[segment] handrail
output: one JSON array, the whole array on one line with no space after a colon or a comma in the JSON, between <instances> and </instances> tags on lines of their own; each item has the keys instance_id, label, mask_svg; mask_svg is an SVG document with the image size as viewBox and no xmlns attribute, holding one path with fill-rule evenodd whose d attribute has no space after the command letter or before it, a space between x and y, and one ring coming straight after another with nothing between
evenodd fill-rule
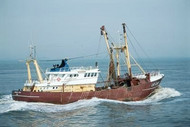
<instances>
[{"instance_id":1,"label":"handrail","mask_svg":"<svg viewBox=\"0 0 190 127\"><path fill-rule=\"evenodd\" d=\"M150 74L150 76L155 76L160 74L160 71L154 71L150 72L146 72ZM133 74L134 77L145 75L146 74L140 73L136 74Z\"/></svg>"},{"instance_id":2,"label":"handrail","mask_svg":"<svg viewBox=\"0 0 190 127\"><path fill-rule=\"evenodd\" d=\"M55 68L56 70L55 71L51 71L52 68L48 68L47 67L46 72L67 72L73 70L78 70L76 69L81 70L87 70L98 69L98 67L94 67L90 66L89 67L85 67L81 66L83 67L74 67L64 68L66 67L60 68Z\"/></svg>"}]
</instances>

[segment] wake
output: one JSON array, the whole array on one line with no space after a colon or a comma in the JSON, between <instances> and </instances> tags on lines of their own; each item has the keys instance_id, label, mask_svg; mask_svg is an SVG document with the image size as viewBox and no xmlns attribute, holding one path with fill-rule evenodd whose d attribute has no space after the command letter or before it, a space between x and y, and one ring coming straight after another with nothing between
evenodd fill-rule
<instances>
[{"instance_id":1,"label":"wake","mask_svg":"<svg viewBox=\"0 0 190 127\"><path fill-rule=\"evenodd\" d=\"M30 102L14 101L11 96L12 95L4 95L0 100L0 113L4 113L12 111L30 111L47 112L55 112L68 111L78 109L85 107L98 105L100 102L98 98L94 98L89 100L80 100L74 103L72 103L64 105L59 105L47 103L40 103Z\"/></svg>"},{"instance_id":2,"label":"wake","mask_svg":"<svg viewBox=\"0 0 190 127\"><path fill-rule=\"evenodd\" d=\"M48 112L55 112L68 111L82 108L87 107L94 106L98 105L103 102L116 103L120 103L128 105L142 105L155 104L160 102L168 98L176 97L181 95L181 93L172 88L159 88L155 93L155 94L148 98L144 100L140 101L130 102L126 102L111 100L105 99L93 98L89 100L80 100L76 102L69 104L64 105L60 105L44 103L33 103L14 101L11 96L12 95L5 95L1 96L0 103L0 113L4 113L12 111L29 111Z\"/></svg>"}]
</instances>

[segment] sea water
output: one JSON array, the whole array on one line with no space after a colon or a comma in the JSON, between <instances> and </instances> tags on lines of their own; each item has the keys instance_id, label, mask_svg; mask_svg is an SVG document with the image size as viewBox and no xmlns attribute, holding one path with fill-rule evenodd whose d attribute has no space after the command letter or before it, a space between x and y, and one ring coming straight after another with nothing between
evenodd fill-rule
<instances>
[{"instance_id":1,"label":"sea water","mask_svg":"<svg viewBox=\"0 0 190 127\"><path fill-rule=\"evenodd\" d=\"M164 127L186 127L190 126L190 59L154 59L153 61L160 70L160 71L166 75L161 83L161 87L158 89L154 95L144 100L135 102L125 102L103 99L93 98L89 100L81 100L74 103L63 105L50 104L44 103L40 103L18 102L13 100L11 96L11 90L18 89L22 88L24 83L27 78L27 74L26 70L25 63L19 62L15 60L4 61L0 61L0 126L14 126L12 127L39 126L44 127L49 126L94 127ZM81 60L68 63L72 66L87 66L89 65L94 66L95 60ZM103 60L99 60L99 66L102 76L99 80L105 79L105 76L107 72L107 67L108 63ZM46 67L50 67L53 63L39 62L39 63L44 71Z\"/></svg>"}]
</instances>

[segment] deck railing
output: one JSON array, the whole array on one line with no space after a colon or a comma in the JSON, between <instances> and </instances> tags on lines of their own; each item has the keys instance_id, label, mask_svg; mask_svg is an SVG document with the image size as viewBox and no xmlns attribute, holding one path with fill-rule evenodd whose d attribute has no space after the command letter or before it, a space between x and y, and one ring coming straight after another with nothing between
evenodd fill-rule
<instances>
[{"instance_id":1,"label":"deck railing","mask_svg":"<svg viewBox=\"0 0 190 127\"><path fill-rule=\"evenodd\" d=\"M90 66L89 67L85 67L81 66L83 67L74 67L64 68L66 67L60 68L48 68L47 67L46 72L66 72L74 70L87 70L98 69L98 67L94 67Z\"/></svg>"},{"instance_id":2,"label":"deck railing","mask_svg":"<svg viewBox=\"0 0 190 127\"><path fill-rule=\"evenodd\" d=\"M146 72L150 74L150 76L155 76L160 74L160 71L153 71L149 72ZM146 76L142 73L136 73L138 74L133 74L134 77L142 76Z\"/></svg>"}]
</instances>

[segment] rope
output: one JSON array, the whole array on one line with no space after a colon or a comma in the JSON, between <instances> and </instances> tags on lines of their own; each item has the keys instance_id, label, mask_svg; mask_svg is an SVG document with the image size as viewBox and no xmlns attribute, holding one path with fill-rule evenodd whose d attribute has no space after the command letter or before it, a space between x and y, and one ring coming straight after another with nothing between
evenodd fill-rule
<instances>
[{"instance_id":1,"label":"rope","mask_svg":"<svg viewBox=\"0 0 190 127\"><path fill-rule=\"evenodd\" d=\"M93 54L82 56L70 58L67 59L69 60L78 59L85 58L93 56L98 56L96 55L104 54L106 52L102 52L98 54L96 53L97 54Z\"/></svg>"},{"instance_id":2,"label":"rope","mask_svg":"<svg viewBox=\"0 0 190 127\"><path fill-rule=\"evenodd\" d=\"M100 34L99 41L97 50L97 54L99 54L99 51L101 42L101 38L102 38ZM96 57L97 57L97 56L96 55Z\"/></svg>"},{"instance_id":3,"label":"rope","mask_svg":"<svg viewBox=\"0 0 190 127\"><path fill-rule=\"evenodd\" d=\"M104 87L105 85L104 80L100 72L99 74L100 76L103 81L102 82L104 83ZM101 82L96 82L99 83Z\"/></svg>"},{"instance_id":4,"label":"rope","mask_svg":"<svg viewBox=\"0 0 190 127\"><path fill-rule=\"evenodd\" d=\"M44 71L42 70L40 66L39 67L40 70L46 78L48 78Z\"/></svg>"},{"instance_id":5,"label":"rope","mask_svg":"<svg viewBox=\"0 0 190 127\"><path fill-rule=\"evenodd\" d=\"M146 56L151 64L157 69L158 69L156 65L153 63L148 55L142 47L135 37L132 33L127 25L126 26L127 28L130 33L136 42L139 47L141 48L143 52Z\"/></svg>"},{"instance_id":6,"label":"rope","mask_svg":"<svg viewBox=\"0 0 190 127\"><path fill-rule=\"evenodd\" d=\"M68 60L78 59L85 58L93 56L99 56L97 55L105 54L105 52L102 52L98 54L96 53L97 54L93 54L82 56L77 57L65 58ZM64 59L53 59L51 60L38 60L41 61L60 61Z\"/></svg>"},{"instance_id":7,"label":"rope","mask_svg":"<svg viewBox=\"0 0 190 127\"><path fill-rule=\"evenodd\" d=\"M146 71L147 69L147 68L144 63L142 59L137 51L135 47L131 41L129 36L127 35L129 41L132 46L133 50L134 48L135 53L139 59L140 63L142 63L142 64L145 68Z\"/></svg>"}]
</instances>

